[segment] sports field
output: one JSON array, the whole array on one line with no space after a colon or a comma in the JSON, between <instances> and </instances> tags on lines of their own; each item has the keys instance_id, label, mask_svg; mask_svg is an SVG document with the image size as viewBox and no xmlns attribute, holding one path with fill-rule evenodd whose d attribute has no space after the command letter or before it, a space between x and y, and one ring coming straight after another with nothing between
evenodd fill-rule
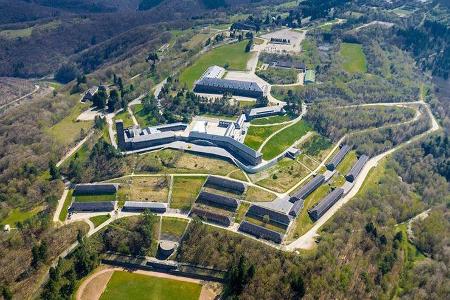
<instances>
[{"instance_id":1,"label":"sports field","mask_svg":"<svg viewBox=\"0 0 450 300\"><path fill-rule=\"evenodd\" d=\"M196 80L205 72L207 68L213 65L217 65L222 67L227 66L228 69L235 70L245 70L247 62L252 54L245 52L245 48L248 41L244 39L243 41L218 47L204 54L190 66L183 70L179 78L182 85L186 84L188 88L192 88L195 80Z\"/></svg>"},{"instance_id":2,"label":"sports field","mask_svg":"<svg viewBox=\"0 0 450 300\"><path fill-rule=\"evenodd\" d=\"M344 70L350 73L367 73L367 64L366 57L363 51L361 44L351 43L342 43L340 50L340 55L343 61L342 65Z\"/></svg>"},{"instance_id":3,"label":"sports field","mask_svg":"<svg viewBox=\"0 0 450 300\"><path fill-rule=\"evenodd\" d=\"M121 300L125 299L142 300L147 300L151 299L160 300L176 300L180 299L189 300L198 300L202 289L202 285L195 283L176 280L165 278L154 277L146 275L119 271L115 271L100 298L102 300Z\"/></svg>"}]
</instances>

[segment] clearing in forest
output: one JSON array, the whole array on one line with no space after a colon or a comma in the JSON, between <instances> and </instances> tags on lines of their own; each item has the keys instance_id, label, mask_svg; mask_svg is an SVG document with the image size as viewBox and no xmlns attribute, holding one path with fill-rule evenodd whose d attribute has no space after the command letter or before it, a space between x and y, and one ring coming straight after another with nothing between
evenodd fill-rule
<instances>
[{"instance_id":1,"label":"clearing in forest","mask_svg":"<svg viewBox=\"0 0 450 300\"><path fill-rule=\"evenodd\" d=\"M367 64L366 57L363 51L362 45L354 43L342 43L340 50L340 55L343 61L342 65L344 70L350 73L367 73Z\"/></svg>"}]
</instances>

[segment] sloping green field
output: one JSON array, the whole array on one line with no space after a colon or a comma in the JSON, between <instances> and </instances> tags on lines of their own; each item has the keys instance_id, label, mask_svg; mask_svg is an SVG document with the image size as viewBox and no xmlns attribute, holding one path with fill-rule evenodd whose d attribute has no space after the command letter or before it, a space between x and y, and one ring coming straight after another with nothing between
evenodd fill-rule
<instances>
[{"instance_id":1,"label":"sloping green field","mask_svg":"<svg viewBox=\"0 0 450 300\"><path fill-rule=\"evenodd\" d=\"M363 51L362 45L353 43L341 43L340 54L343 60L342 66L344 70L350 73L367 73L367 64L366 57Z\"/></svg>"},{"instance_id":2,"label":"sloping green field","mask_svg":"<svg viewBox=\"0 0 450 300\"><path fill-rule=\"evenodd\" d=\"M245 70L247 62L252 54L245 52L245 48L248 41L244 39L243 41L218 47L204 54L191 65L182 71L179 79L181 84L186 84L188 88L192 88L195 80L196 80L206 71L208 67L215 65L223 67L227 64L228 69L237 70Z\"/></svg>"}]
</instances>

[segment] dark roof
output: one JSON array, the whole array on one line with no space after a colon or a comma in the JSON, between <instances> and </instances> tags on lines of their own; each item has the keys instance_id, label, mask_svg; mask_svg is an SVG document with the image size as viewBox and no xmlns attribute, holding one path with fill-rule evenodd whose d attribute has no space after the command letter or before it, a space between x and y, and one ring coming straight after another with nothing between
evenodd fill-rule
<instances>
[{"instance_id":1,"label":"dark roof","mask_svg":"<svg viewBox=\"0 0 450 300\"><path fill-rule=\"evenodd\" d=\"M266 215L268 215L270 219L270 222L273 222L278 224L281 225L286 228L289 225L290 221L290 217L284 213L276 211L258 205L252 204L254 205L251 205L246 215L252 216L261 219Z\"/></svg>"},{"instance_id":2,"label":"dark roof","mask_svg":"<svg viewBox=\"0 0 450 300\"><path fill-rule=\"evenodd\" d=\"M156 213L162 213L166 212L166 204L157 202L150 202L130 201L126 201L122 209L122 211L127 212L141 212L147 210L149 210Z\"/></svg>"},{"instance_id":3,"label":"dark roof","mask_svg":"<svg viewBox=\"0 0 450 300\"><path fill-rule=\"evenodd\" d=\"M297 192L293 194L289 201L291 202L295 202L301 199L304 199L320 186L325 180L325 176L321 174L315 177L311 180Z\"/></svg>"},{"instance_id":4,"label":"dark roof","mask_svg":"<svg viewBox=\"0 0 450 300\"><path fill-rule=\"evenodd\" d=\"M225 188L226 190L230 190L239 194L242 194L245 190L246 187L244 183L237 181L227 179L220 177L212 176L208 176L208 178L206 182L206 185L212 186L220 188Z\"/></svg>"},{"instance_id":5,"label":"dark roof","mask_svg":"<svg viewBox=\"0 0 450 300\"><path fill-rule=\"evenodd\" d=\"M255 82L244 81L215 78L206 77L197 81L196 84L197 85L216 87L224 88L229 89L233 89L247 91L254 91L263 92L263 91L259 85Z\"/></svg>"},{"instance_id":6,"label":"dark roof","mask_svg":"<svg viewBox=\"0 0 450 300\"><path fill-rule=\"evenodd\" d=\"M338 164L342 161L345 156L351 149L351 147L347 145L343 145L335 156L331 159L329 163L326 164L327 168L332 171L336 168Z\"/></svg>"},{"instance_id":7,"label":"dark roof","mask_svg":"<svg viewBox=\"0 0 450 300\"><path fill-rule=\"evenodd\" d=\"M238 202L236 199L222 195L220 195L208 192L203 191L199 194L198 199L200 201L210 203L217 206L224 207L230 209L234 211L236 210L238 206Z\"/></svg>"},{"instance_id":8,"label":"dark roof","mask_svg":"<svg viewBox=\"0 0 450 300\"><path fill-rule=\"evenodd\" d=\"M114 210L115 208L115 202L111 201L103 201L101 202L73 202L68 210L70 212L109 212Z\"/></svg>"},{"instance_id":9,"label":"dark roof","mask_svg":"<svg viewBox=\"0 0 450 300\"><path fill-rule=\"evenodd\" d=\"M349 172L345 177L346 177L347 181L352 182L353 182L356 177L358 176L362 169L369 159L370 158L366 155L362 155L358 160L353 166Z\"/></svg>"},{"instance_id":10,"label":"dark roof","mask_svg":"<svg viewBox=\"0 0 450 300\"><path fill-rule=\"evenodd\" d=\"M229 217L221 214L215 213L198 208L193 208L191 211L191 215L194 215L206 220L210 222L217 223L219 224L227 227L231 225L231 221Z\"/></svg>"},{"instance_id":11,"label":"dark roof","mask_svg":"<svg viewBox=\"0 0 450 300\"><path fill-rule=\"evenodd\" d=\"M239 231L245 232L258 238L261 238L272 241L279 244L281 243L283 239L283 235L281 233L253 224L246 221L244 221L240 224L239 229Z\"/></svg>"},{"instance_id":12,"label":"dark roof","mask_svg":"<svg viewBox=\"0 0 450 300\"><path fill-rule=\"evenodd\" d=\"M289 215L296 217L301 209L303 208L304 204L304 199L301 199L295 202L294 203L289 212Z\"/></svg>"},{"instance_id":13,"label":"dark roof","mask_svg":"<svg viewBox=\"0 0 450 300\"><path fill-rule=\"evenodd\" d=\"M306 65L303 63L294 61L282 60L275 60L277 61L272 61L272 65L276 67L287 68L292 68L302 70L306 69Z\"/></svg>"},{"instance_id":14,"label":"dark roof","mask_svg":"<svg viewBox=\"0 0 450 300\"><path fill-rule=\"evenodd\" d=\"M341 188L337 188L331 192L326 196L314 207L308 212L313 220L317 220L341 198L343 194L344 190Z\"/></svg>"},{"instance_id":15,"label":"dark roof","mask_svg":"<svg viewBox=\"0 0 450 300\"><path fill-rule=\"evenodd\" d=\"M112 194L117 192L118 186L118 184L108 183L91 183L87 184L77 184L75 187L73 195L92 194L101 194L108 193Z\"/></svg>"}]
</instances>

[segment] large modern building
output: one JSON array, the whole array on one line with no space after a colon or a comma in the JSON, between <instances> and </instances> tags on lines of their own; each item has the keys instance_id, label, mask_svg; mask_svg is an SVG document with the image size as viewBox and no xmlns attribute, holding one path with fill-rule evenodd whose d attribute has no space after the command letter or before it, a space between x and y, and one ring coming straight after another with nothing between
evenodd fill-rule
<instances>
[{"instance_id":1,"label":"large modern building","mask_svg":"<svg viewBox=\"0 0 450 300\"><path fill-rule=\"evenodd\" d=\"M248 120L252 120L252 119L265 117L277 115L282 115L286 113L284 109L284 105L274 105L276 106L271 106L255 108L252 109L246 113L246 116Z\"/></svg>"},{"instance_id":2,"label":"large modern building","mask_svg":"<svg viewBox=\"0 0 450 300\"><path fill-rule=\"evenodd\" d=\"M228 93L235 96L239 96L256 98L260 98L264 96L264 90L256 82L252 81L245 81L233 80L218 78L204 77L195 82L194 92L198 93L215 94L224 94Z\"/></svg>"}]
</instances>

